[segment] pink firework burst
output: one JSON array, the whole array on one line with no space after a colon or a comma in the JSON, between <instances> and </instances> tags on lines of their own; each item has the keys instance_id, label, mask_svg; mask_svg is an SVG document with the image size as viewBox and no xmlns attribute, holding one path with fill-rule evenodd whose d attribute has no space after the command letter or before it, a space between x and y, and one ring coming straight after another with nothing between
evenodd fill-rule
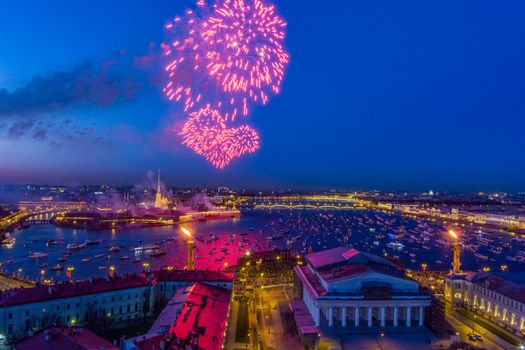
<instances>
[{"instance_id":1,"label":"pink firework burst","mask_svg":"<svg viewBox=\"0 0 525 350\"><path fill-rule=\"evenodd\" d=\"M246 125L235 128L228 128L224 119L217 110L212 109L209 105L196 112L191 113L179 133L183 140L183 144L194 150L198 154L203 156L217 168L222 169L230 163L235 157L239 157L247 153L254 153L259 147L259 136L255 130Z\"/></svg>"},{"instance_id":2,"label":"pink firework burst","mask_svg":"<svg viewBox=\"0 0 525 350\"><path fill-rule=\"evenodd\" d=\"M238 127L231 130L231 134L230 138L233 142L229 144L230 148L229 153L234 156L239 157L244 154L249 153L254 153L259 147L259 136L257 132L252 128L246 125L243 125Z\"/></svg>"},{"instance_id":3,"label":"pink firework burst","mask_svg":"<svg viewBox=\"0 0 525 350\"><path fill-rule=\"evenodd\" d=\"M200 0L196 11L188 10L183 17L178 17L166 25L169 41L164 47L164 54L170 60L165 68L169 80L163 91L169 99L183 103L185 112L197 110L209 104L222 113L226 119L234 120L237 115L248 115L251 102L266 104L271 94L278 94L284 77L285 68L289 61L289 56L283 46L286 24L277 14L274 6L265 4L262 0L220 0L210 8Z\"/></svg>"}]
</instances>

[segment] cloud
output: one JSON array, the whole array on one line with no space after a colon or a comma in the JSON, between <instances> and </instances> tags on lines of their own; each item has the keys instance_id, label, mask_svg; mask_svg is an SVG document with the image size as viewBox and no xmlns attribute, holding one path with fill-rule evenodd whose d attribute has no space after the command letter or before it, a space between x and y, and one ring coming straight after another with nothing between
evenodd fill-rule
<instances>
[{"instance_id":1,"label":"cloud","mask_svg":"<svg viewBox=\"0 0 525 350\"><path fill-rule=\"evenodd\" d=\"M97 110L135 101L139 98L140 93L150 87L157 89L153 81L158 69L156 61L158 57L154 45L150 45L148 54L134 57L124 50L114 51L108 59L95 61L87 60L68 69L51 71L33 77L20 87L10 90L0 88L0 138L43 143L52 149L68 149L72 148L89 150L100 149L112 149L123 143L132 143L143 142L143 136L131 126L133 122L114 125L110 128L105 121L86 117L86 115L96 115ZM94 109L96 113L89 113L89 109Z\"/></svg>"},{"instance_id":2,"label":"cloud","mask_svg":"<svg viewBox=\"0 0 525 350\"><path fill-rule=\"evenodd\" d=\"M123 68L118 58L113 58L96 65L89 60L75 66L69 70L49 72L42 76L35 76L23 86L15 90L0 89L0 117L36 115L34 114L53 112L72 107L106 107L122 101L132 101L143 86L131 72L123 73L118 71Z\"/></svg>"},{"instance_id":3,"label":"cloud","mask_svg":"<svg viewBox=\"0 0 525 350\"><path fill-rule=\"evenodd\" d=\"M34 121L30 120L24 120L13 123L9 126L7 132L7 136L10 138L19 138L25 135L28 130L32 128L35 124Z\"/></svg>"},{"instance_id":4,"label":"cloud","mask_svg":"<svg viewBox=\"0 0 525 350\"><path fill-rule=\"evenodd\" d=\"M148 84L147 72L139 71L134 66L135 59L125 51L113 52L109 59L98 61L87 60L68 69L60 71L52 71L33 77L25 84L14 90L0 89L0 137L14 140L21 139L45 143L53 149L77 147L85 148L93 146L106 148L111 147L115 134L111 128L98 126L80 117L86 115L78 109L101 108L109 108L118 104L134 101L142 89Z\"/></svg>"}]
</instances>

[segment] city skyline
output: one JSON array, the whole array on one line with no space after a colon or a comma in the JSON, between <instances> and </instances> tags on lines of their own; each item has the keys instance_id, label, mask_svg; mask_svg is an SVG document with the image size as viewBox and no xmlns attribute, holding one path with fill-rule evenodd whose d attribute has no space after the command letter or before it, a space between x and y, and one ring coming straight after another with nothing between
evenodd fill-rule
<instances>
[{"instance_id":1,"label":"city skyline","mask_svg":"<svg viewBox=\"0 0 525 350\"><path fill-rule=\"evenodd\" d=\"M234 160L225 170L217 170L180 144L180 138L167 135L164 131L174 111L163 95L157 78L160 67L154 60L164 39L163 26L170 18L195 5L192 1L177 2L161 1L145 10L139 1L107 4L95 1L80 6L59 2L50 4L28 1L8 4L0 16L0 29L4 38L0 48L0 183L75 184L93 183L132 184L143 177L147 170L163 169L163 180L172 185L186 186L219 185L259 188L420 190L453 191L522 191L525 163L520 154L525 145L522 137L524 105L521 101L525 71L522 66L525 51L521 21L525 12L525 5L516 3L503 6L447 2L436 5L411 2L402 5L383 2L337 4L338 11L307 1L299 7L276 0L277 10L288 22L285 44L291 58L280 94L272 98L266 106L256 106L247 120L257 128L261 138L261 147L257 152ZM45 77L58 89L62 75L49 72L91 77L90 83L104 93L83 95L77 99L52 101L55 96L43 95L37 77Z\"/></svg>"}]
</instances>

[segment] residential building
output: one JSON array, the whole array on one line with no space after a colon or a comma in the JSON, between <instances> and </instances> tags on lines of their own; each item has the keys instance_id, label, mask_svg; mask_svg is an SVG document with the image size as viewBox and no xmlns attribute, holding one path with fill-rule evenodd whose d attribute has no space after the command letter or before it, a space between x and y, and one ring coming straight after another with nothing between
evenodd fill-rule
<instances>
[{"instance_id":1,"label":"residential building","mask_svg":"<svg viewBox=\"0 0 525 350\"><path fill-rule=\"evenodd\" d=\"M488 272L471 272L457 275L452 274L446 277L445 292L445 296L446 300L456 307L461 307L473 311L494 323L521 337L525 337L525 276L521 273L514 273L506 272L502 273Z\"/></svg>"}]
</instances>

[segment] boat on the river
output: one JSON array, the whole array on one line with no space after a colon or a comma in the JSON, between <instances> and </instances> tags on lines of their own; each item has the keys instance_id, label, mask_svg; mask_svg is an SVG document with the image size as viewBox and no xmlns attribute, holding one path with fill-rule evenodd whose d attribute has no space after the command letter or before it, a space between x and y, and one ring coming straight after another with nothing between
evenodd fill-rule
<instances>
[{"instance_id":1,"label":"boat on the river","mask_svg":"<svg viewBox=\"0 0 525 350\"><path fill-rule=\"evenodd\" d=\"M87 240L84 242L88 245L96 245L101 243L104 241L101 239L97 240Z\"/></svg>"},{"instance_id":2,"label":"boat on the river","mask_svg":"<svg viewBox=\"0 0 525 350\"><path fill-rule=\"evenodd\" d=\"M32 252L34 253L30 253L29 258L34 259L45 258L49 255L47 253L39 252Z\"/></svg>"},{"instance_id":3,"label":"boat on the river","mask_svg":"<svg viewBox=\"0 0 525 350\"><path fill-rule=\"evenodd\" d=\"M87 244L86 242L82 243L69 243L66 247L66 249L79 249L84 248L88 245Z\"/></svg>"},{"instance_id":4,"label":"boat on the river","mask_svg":"<svg viewBox=\"0 0 525 350\"><path fill-rule=\"evenodd\" d=\"M391 242L387 244L387 247L394 249L400 250L405 247L402 243L398 242Z\"/></svg>"},{"instance_id":5,"label":"boat on the river","mask_svg":"<svg viewBox=\"0 0 525 350\"><path fill-rule=\"evenodd\" d=\"M49 270L54 271L59 271L63 270L64 267L62 265L58 264L54 266Z\"/></svg>"},{"instance_id":6,"label":"boat on the river","mask_svg":"<svg viewBox=\"0 0 525 350\"><path fill-rule=\"evenodd\" d=\"M16 238L11 236L9 237L8 237L2 240L2 244L7 245L14 244L16 240Z\"/></svg>"},{"instance_id":7,"label":"boat on the river","mask_svg":"<svg viewBox=\"0 0 525 350\"><path fill-rule=\"evenodd\" d=\"M150 252L150 257L158 257L166 255L166 251L162 250L158 250L156 251L155 251L151 253Z\"/></svg>"},{"instance_id":8,"label":"boat on the river","mask_svg":"<svg viewBox=\"0 0 525 350\"><path fill-rule=\"evenodd\" d=\"M109 252L116 253L114 252L119 252L123 249L121 247L117 246L112 246L109 250Z\"/></svg>"},{"instance_id":9,"label":"boat on the river","mask_svg":"<svg viewBox=\"0 0 525 350\"><path fill-rule=\"evenodd\" d=\"M160 245L156 243L151 243L153 244L149 244L141 246L134 247L130 248L130 251L137 252L143 251L158 250L160 247Z\"/></svg>"},{"instance_id":10,"label":"boat on the river","mask_svg":"<svg viewBox=\"0 0 525 350\"><path fill-rule=\"evenodd\" d=\"M58 241L56 240L47 240L45 244L46 244L46 246L54 245L58 244Z\"/></svg>"}]
</instances>

